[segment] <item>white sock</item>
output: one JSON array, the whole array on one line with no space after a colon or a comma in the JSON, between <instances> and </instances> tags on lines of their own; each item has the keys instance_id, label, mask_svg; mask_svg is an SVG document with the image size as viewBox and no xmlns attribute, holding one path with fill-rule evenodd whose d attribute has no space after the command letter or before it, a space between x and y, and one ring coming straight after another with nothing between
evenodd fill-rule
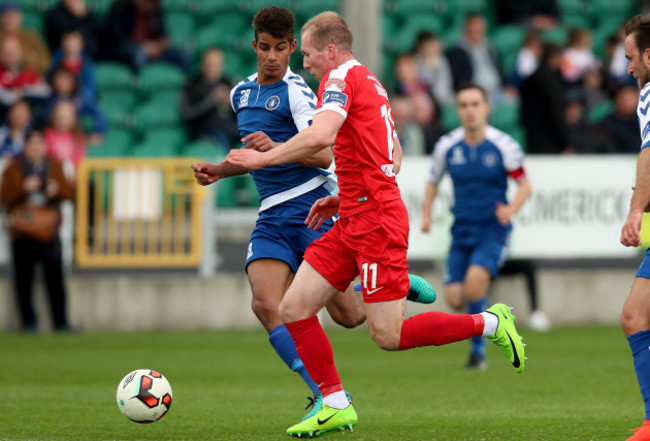
<instances>
[{"instance_id":1,"label":"white sock","mask_svg":"<svg viewBox=\"0 0 650 441\"><path fill-rule=\"evenodd\" d=\"M492 335L496 332L498 325L499 320L496 315L488 312L483 312L479 315L482 315L484 319L484 328L482 336L487 337Z\"/></svg>"},{"instance_id":2,"label":"white sock","mask_svg":"<svg viewBox=\"0 0 650 441\"><path fill-rule=\"evenodd\" d=\"M323 398L323 403L329 407L336 409L342 410L346 408L350 405L349 401L344 391L338 391Z\"/></svg>"}]
</instances>

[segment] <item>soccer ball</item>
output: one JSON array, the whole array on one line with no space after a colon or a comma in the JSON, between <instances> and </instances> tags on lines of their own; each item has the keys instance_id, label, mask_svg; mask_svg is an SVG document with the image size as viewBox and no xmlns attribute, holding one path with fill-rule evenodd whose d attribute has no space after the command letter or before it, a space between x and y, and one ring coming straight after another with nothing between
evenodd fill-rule
<instances>
[{"instance_id":1,"label":"soccer ball","mask_svg":"<svg viewBox=\"0 0 650 441\"><path fill-rule=\"evenodd\" d=\"M119 383L116 396L118 407L125 416L132 421L139 423L151 423L157 421L165 415L171 406L172 400L172 390L169 383L165 377L157 371L146 369L138 369L126 375Z\"/></svg>"}]
</instances>

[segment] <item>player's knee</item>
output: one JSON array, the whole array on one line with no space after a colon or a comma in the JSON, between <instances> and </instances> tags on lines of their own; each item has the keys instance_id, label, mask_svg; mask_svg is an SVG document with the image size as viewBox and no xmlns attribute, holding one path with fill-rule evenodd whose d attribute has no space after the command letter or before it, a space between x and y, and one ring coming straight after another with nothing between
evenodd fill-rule
<instances>
[{"instance_id":1,"label":"player's knee","mask_svg":"<svg viewBox=\"0 0 650 441\"><path fill-rule=\"evenodd\" d=\"M638 327L636 324L637 320L635 316L634 311L632 311L628 308L624 308L622 313L620 317L622 329L625 335L629 336L639 331L637 329Z\"/></svg>"},{"instance_id":2,"label":"player's knee","mask_svg":"<svg viewBox=\"0 0 650 441\"><path fill-rule=\"evenodd\" d=\"M400 344L400 340L399 335L390 332L382 331L372 332L372 337L375 342L381 349L389 351L394 351L399 350Z\"/></svg>"},{"instance_id":3,"label":"player's knee","mask_svg":"<svg viewBox=\"0 0 650 441\"><path fill-rule=\"evenodd\" d=\"M365 314L361 311L357 311L353 312L346 312L339 316L333 319L336 323L346 328L351 329L361 325L365 322L366 318Z\"/></svg>"},{"instance_id":4,"label":"player's knee","mask_svg":"<svg viewBox=\"0 0 650 441\"><path fill-rule=\"evenodd\" d=\"M301 317L297 314L301 311L289 302L282 301L279 306L279 311L280 319L285 323L293 322L301 319Z\"/></svg>"},{"instance_id":5,"label":"player's knee","mask_svg":"<svg viewBox=\"0 0 650 441\"><path fill-rule=\"evenodd\" d=\"M264 323L268 320L278 316L279 312L279 306L276 300L259 297L254 297L251 305L253 311L258 318Z\"/></svg>"}]
</instances>

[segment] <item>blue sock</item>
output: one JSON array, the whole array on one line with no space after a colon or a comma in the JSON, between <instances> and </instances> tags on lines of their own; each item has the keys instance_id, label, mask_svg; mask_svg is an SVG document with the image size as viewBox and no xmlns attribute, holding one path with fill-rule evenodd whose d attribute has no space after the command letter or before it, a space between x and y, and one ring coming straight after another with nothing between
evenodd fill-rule
<instances>
[{"instance_id":1,"label":"blue sock","mask_svg":"<svg viewBox=\"0 0 650 441\"><path fill-rule=\"evenodd\" d=\"M269 332L269 341L272 346L280 357L292 371L296 372L301 376L303 380L315 395L320 393L318 386L311 378L298 355L295 344L289 332L283 323Z\"/></svg>"},{"instance_id":2,"label":"blue sock","mask_svg":"<svg viewBox=\"0 0 650 441\"><path fill-rule=\"evenodd\" d=\"M634 334L628 337L628 342L631 348L633 356L635 370L640 388L641 394L645 404L646 414L645 419L650 421L650 331L645 330Z\"/></svg>"},{"instance_id":3,"label":"blue sock","mask_svg":"<svg viewBox=\"0 0 650 441\"><path fill-rule=\"evenodd\" d=\"M486 297L473 302L466 302L468 314L479 314L485 311L488 307L488 302ZM485 355L486 347L486 341L484 337L479 336L475 336L470 338L471 344L471 353L478 355Z\"/></svg>"}]
</instances>

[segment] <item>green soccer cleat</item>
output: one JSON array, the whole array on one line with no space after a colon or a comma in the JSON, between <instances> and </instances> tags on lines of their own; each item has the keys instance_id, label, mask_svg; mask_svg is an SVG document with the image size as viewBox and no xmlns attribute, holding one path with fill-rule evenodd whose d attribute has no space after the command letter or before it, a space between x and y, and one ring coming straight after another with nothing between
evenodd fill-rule
<instances>
[{"instance_id":1,"label":"green soccer cleat","mask_svg":"<svg viewBox=\"0 0 650 441\"><path fill-rule=\"evenodd\" d=\"M418 303L429 304L435 302L437 297L435 292L431 285L426 280L419 276L411 274L409 274L409 279L410 283L409 290L407 297L407 300ZM362 286L360 283L354 286L354 292L362 292Z\"/></svg>"},{"instance_id":2,"label":"green soccer cleat","mask_svg":"<svg viewBox=\"0 0 650 441\"><path fill-rule=\"evenodd\" d=\"M515 327L514 321L515 317L512 313L512 309L508 306L502 303L498 303L487 309L486 312L496 315L499 321L497 331L492 335L487 338L493 342L501 349L512 364L518 374L524 371L526 357L525 356L524 345Z\"/></svg>"},{"instance_id":3,"label":"green soccer cleat","mask_svg":"<svg viewBox=\"0 0 650 441\"><path fill-rule=\"evenodd\" d=\"M431 285L423 278L413 274L409 274L409 282L410 280L409 292L407 296L407 300L419 303L428 304L435 302L437 297L435 292Z\"/></svg>"},{"instance_id":4,"label":"green soccer cleat","mask_svg":"<svg viewBox=\"0 0 650 441\"><path fill-rule=\"evenodd\" d=\"M323 403L323 395L319 393L313 397L307 397L309 402L305 409L306 410L312 408L303 418L301 422L306 420L310 418L316 414L321 411ZM348 391L344 391L349 402L351 404L353 399L351 395Z\"/></svg>"},{"instance_id":5,"label":"green soccer cleat","mask_svg":"<svg viewBox=\"0 0 650 441\"><path fill-rule=\"evenodd\" d=\"M356 412L351 404L343 410L331 408L324 404L321 410L315 415L287 429L287 434L294 437L304 438L320 437L329 433L343 431L347 429L353 432L353 427L357 424L358 418Z\"/></svg>"}]
</instances>

